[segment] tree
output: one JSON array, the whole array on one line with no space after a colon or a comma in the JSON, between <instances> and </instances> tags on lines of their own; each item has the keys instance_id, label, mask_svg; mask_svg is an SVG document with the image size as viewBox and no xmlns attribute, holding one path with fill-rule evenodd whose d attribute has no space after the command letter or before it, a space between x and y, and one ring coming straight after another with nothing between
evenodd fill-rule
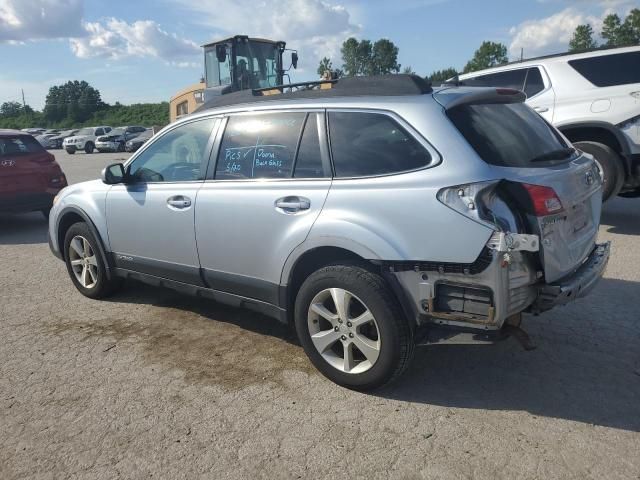
<instances>
[{"instance_id":1,"label":"tree","mask_svg":"<svg viewBox=\"0 0 640 480\"><path fill-rule=\"evenodd\" d=\"M85 81L70 81L62 85L51 87L45 101L44 115L46 120L50 122L59 122L63 120L67 123L72 124L82 123L89 119L94 113L105 107L98 90L92 87Z\"/></svg>"},{"instance_id":2,"label":"tree","mask_svg":"<svg viewBox=\"0 0 640 480\"><path fill-rule=\"evenodd\" d=\"M378 75L382 74L399 73L401 65L397 63L398 53L399 49L393 42L387 39L380 39L374 43L371 54L370 69L370 74Z\"/></svg>"},{"instance_id":3,"label":"tree","mask_svg":"<svg viewBox=\"0 0 640 480\"><path fill-rule=\"evenodd\" d=\"M332 72L332 63L330 59L326 57L323 57L319 64L317 71L318 76L323 77L326 71Z\"/></svg>"},{"instance_id":4,"label":"tree","mask_svg":"<svg viewBox=\"0 0 640 480\"><path fill-rule=\"evenodd\" d=\"M602 28L601 35L606 41L605 45L608 47L620 46L621 22L620 17L616 14L609 14L604 19Z\"/></svg>"},{"instance_id":5,"label":"tree","mask_svg":"<svg viewBox=\"0 0 640 480\"><path fill-rule=\"evenodd\" d=\"M16 117L20 115L24 112L23 105L18 102L12 101L4 102L0 107L0 116L5 117Z\"/></svg>"},{"instance_id":6,"label":"tree","mask_svg":"<svg viewBox=\"0 0 640 480\"><path fill-rule=\"evenodd\" d=\"M447 68L442 70L438 70L431 73L426 79L426 80L430 81L432 85L440 85L445 81L457 75L458 73L456 69L452 67Z\"/></svg>"},{"instance_id":7,"label":"tree","mask_svg":"<svg viewBox=\"0 0 640 480\"><path fill-rule=\"evenodd\" d=\"M381 39L372 44L370 40L364 39L360 41L352 37L343 42L341 50L344 74L349 76L372 75L398 73L401 67L397 62L398 53L398 49L393 42L387 39Z\"/></svg>"},{"instance_id":8,"label":"tree","mask_svg":"<svg viewBox=\"0 0 640 480\"><path fill-rule=\"evenodd\" d=\"M472 59L464 66L464 73L476 71L498 65L504 64L508 62L507 52L507 48L504 44L488 41L484 41L475 53Z\"/></svg>"},{"instance_id":9,"label":"tree","mask_svg":"<svg viewBox=\"0 0 640 480\"><path fill-rule=\"evenodd\" d=\"M623 31L622 35L626 45L636 45L640 44L640 9L634 7L630 12L625 19L622 27Z\"/></svg>"},{"instance_id":10,"label":"tree","mask_svg":"<svg viewBox=\"0 0 640 480\"><path fill-rule=\"evenodd\" d=\"M586 24L582 25L578 25L569 43L569 52L582 51L597 48L597 44L593 37L593 30L590 24Z\"/></svg>"},{"instance_id":11,"label":"tree","mask_svg":"<svg viewBox=\"0 0 640 480\"><path fill-rule=\"evenodd\" d=\"M416 73L412 68L411 66L407 66L402 69L402 73L405 74L411 75L415 75Z\"/></svg>"}]
</instances>

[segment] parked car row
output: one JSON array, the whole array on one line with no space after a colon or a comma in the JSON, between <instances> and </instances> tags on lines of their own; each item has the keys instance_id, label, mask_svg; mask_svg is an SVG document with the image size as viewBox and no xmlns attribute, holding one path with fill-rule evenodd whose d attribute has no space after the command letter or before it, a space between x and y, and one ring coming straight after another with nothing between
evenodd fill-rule
<instances>
[{"instance_id":1,"label":"parked car row","mask_svg":"<svg viewBox=\"0 0 640 480\"><path fill-rule=\"evenodd\" d=\"M153 130L140 126L123 126L115 128L108 126L100 126L96 127L87 127L80 129L69 129L65 130L55 129L30 128L21 130L22 133L32 135L44 149L64 149L70 154L75 154L78 150L87 153L92 153L96 150L100 152L121 152L125 151L134 152L148 140L153 134Z\"/></svg>"}]
</instances>

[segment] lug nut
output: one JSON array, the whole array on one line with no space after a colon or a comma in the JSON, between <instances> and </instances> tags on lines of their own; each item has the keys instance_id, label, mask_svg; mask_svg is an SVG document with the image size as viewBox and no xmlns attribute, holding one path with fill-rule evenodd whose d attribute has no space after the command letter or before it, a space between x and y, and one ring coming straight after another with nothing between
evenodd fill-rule
<instances>
[{"instance_id":1,"label":"lug nut","mask_svg":"<svg viewBox=\"0 0 640 480\"><path fill-rule=\"evenodd\" d=\"M337 325L335 328L334 326L334 331L337 331L335 332L339 331L339 327Z\"/></svg>"},{"instance_id":2,"label":"lug nut","mask_svg":"<svg viewBox=\"0 0 640 480\"><path fill-rule=\"evenodd\" d=\"M342 323L342 319L339 318L338 321L338 323Z\"/></svg>"},{"instance_id":3,"label":"lug nut","mask_svg":"<svg viewBox=\"0 0 640 480\"><path fill-rule=\"evenodd\" d=\"M352 323L351 322L347 322L347 327L352 327Z\"/></svg>"},{"instance_id":4,"label":"lug nut","mask_svg":"<svg viewBox=\"0 0 640 480\"><path fill-rule=\"evenodd\" d=\"M346 340L346 336L342 335L341 338L341 340L345 341Z\"/></svg>"},{"instance_id":5,"label":"lug nut","mask_svg":"<svg viewBox=\"0 0 640 480\"><path fill-rule=\"evenodd\" d=\"M354 337L354 334L353 333L349 333L349 337L352 338Z\"/></svg>"}]
</instances>

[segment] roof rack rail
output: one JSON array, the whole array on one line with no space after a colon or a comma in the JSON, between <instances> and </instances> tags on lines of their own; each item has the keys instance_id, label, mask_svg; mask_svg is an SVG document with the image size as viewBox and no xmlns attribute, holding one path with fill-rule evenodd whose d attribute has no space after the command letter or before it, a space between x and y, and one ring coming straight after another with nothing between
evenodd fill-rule
<instances>
[{"instance_id":1,"label":"roof rack rail","mask_svg":"<svg viewBox=\"0 0 640 480\"><path fill-rule=\"evenodd\" d=\"M432 92L431 84L423 78L416 75L398 74L342 78L337 80L325 80L295 83L235 92L218 96L203 104L198 111L240 104L260 102L274 100L289 100L340 97L351 96L391 96L420 95Z\"/></svg>"}]
</instances>

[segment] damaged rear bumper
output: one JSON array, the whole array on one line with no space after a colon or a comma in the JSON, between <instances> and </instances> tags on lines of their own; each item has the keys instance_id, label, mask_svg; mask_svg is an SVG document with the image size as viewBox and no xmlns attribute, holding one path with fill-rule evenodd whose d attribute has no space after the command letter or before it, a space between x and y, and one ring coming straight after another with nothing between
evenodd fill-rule
<instances>
[{"instance_id":1,"label":"damaged rear bumper","mask_svg":"<svg viewBox=\"0 0 640 480\"><path fill-rule=\"evenodd\" d=\"M597 244L585 261L574 273L557 282L540 286L538 298L531 309L535 312L543 312L552 308L558 305L562 305L574 300L585 296L592 290L603 275L610 257L610 241L602 244Z\"/></svg>"}]
</instances>

